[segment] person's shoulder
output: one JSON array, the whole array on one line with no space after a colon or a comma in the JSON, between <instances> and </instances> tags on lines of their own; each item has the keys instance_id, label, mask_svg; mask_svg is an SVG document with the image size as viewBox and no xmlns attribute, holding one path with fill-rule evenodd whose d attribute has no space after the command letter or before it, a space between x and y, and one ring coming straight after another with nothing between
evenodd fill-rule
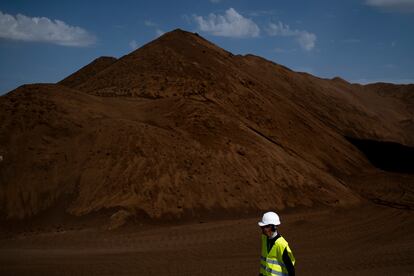
<instances>
[{"instance_id":1,"label":"person's shoulder","mask_svg":"<svg viewBox=\"0 0 414 276\"><path fill-rule=\"evenodd\" d=\"M278 236L276 236L276 242L281 244L285 244L287 245L288 243L284 237L278 234Z\"/></svg>"}]
</instances>

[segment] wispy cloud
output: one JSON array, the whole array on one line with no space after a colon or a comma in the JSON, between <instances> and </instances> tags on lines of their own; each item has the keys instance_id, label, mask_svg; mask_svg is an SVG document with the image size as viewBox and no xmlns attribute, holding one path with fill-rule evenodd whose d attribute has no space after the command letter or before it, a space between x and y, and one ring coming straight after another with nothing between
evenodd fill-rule
<instances>
[{"instance_id":1,"label":"wispy cloud","mask_svg":"<svg viewBox=\"0 0 414 276\"><path fill-rule=\"evenodd\" d=\"M382 9L383 10L389 11L406 12L414 12L414 0L366 0L365 3L370 6Z\"/></svg>"},{"instance_id":2,"label":"wispy cloud","mask_svg":"<svg viewBox=\"0 0 414 276\"><path fill-rule=\"evenodd\" d=\"M317 39L316 35L307 31L299 30L294 30L290 29L289 25L286 25L281 22L276 23L278 24L273 23L269 23L267 30L268 35L273 36L295 37L297 41L303 49L307 50L308 51L312 50L315 46L316 41Z\"/></svg>"},{"instance_id":3,"label":"wispy cloud","mask_svg":"<svg viewBox=\"0 0 414 276\"><path fill-rule=\"evenodd\" d=\"M208 0L212 3L217 3L221 2L221 0Z\"/></svg>"},{"instance_id":4,"label":"wispy cloud","mask_svg":"<svg viewBox=\"0 0 414 276\"><path fill-rule=\"evenodd\" d=\"M156 26L157 24L149 20L145 20L144 22L145 26L152 27Z\"/></svg>"},{"instance_id":5,"label":"wispy cloud","mask_svg":"<svg viewBox=\"0 0 414 276\"><path fill-rule=\"evenodd\" d=\"M138 43L134 40L132 40L129 44L130 48L133 50L137 49L138 47Z\"/></svg>"},{"instance_id":6,"label":"wispy cloud","mask_svg":"<svg viewBox=\"0 0 414 276\"><path fill-rule=\"evenodd\" d=\"M148 27L153 29L155 31L156 37L158 37L164 34L165 32L159 28L157 23L150 20L145 20L144 23L144 25Z\"/></svg>"},{"instance_id":7,"label":"wispy cloud","mask_svg":"<svg viewBox=\"0 0 414 276\"><path fill-rule=\"evenodd\" d=\"M160 29L156 29L156 33L157 37L162 36L165 32Z\"/></svg>"},{"instance_id":8,"label":"wispy cloud","mask_svg":"<svg viewBox=\"0 0 414 276\"><path fill-rule=\"evenodd\" d=\"M250 19L244 17L240 14L233 8L229 8L224 15L217 14L211 13L206 17L195 15L194 14L193 18L198 25L198 27L201 31L209 33L213 35L227 37L236 37L240 38L245 37L255 37L259 36L260 32L260 28Z\"/></svg>"},{"instance_id":9,"label":"wispy cloud","mask_svg":"<svg viewBox=\"0 0 414 276\"><path fill-rule=\"evenodd\" d=\"M0 38L23 41L28 41L45 42L65 46L83 47L91 45L95 43L96 39L95 37L82 28L75 26L71 26L60 20L54 20L44 17L30 17L20 14L15 16L0 12Z\"/></svg>"}]
</instances>

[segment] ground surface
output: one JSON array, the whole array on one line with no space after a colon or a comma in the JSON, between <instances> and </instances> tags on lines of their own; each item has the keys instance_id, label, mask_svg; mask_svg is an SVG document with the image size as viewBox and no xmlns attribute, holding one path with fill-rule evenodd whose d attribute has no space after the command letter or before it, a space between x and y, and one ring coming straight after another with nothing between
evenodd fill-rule
<instances>
[{"instance_id":1,"label":"ground surface","mask_svg":"<svg viewBox=\"0 0 414 276\"><path fill-rule=\"evenodd\" d=\"M260 231L257 225L258 218L245 218L236 220L216 220L175 225L152 226L146 225L112 231L85 229L63 231L22 233L14 236L4 237L0 240L0 275L258 275L259 245ZM350 209L291 210L281 214L283 225L278 230L287 239L297 259L296 269L299 275L414 275L414 220L412 211L392 208L369 204Z\"/></svg>"}]
</instances>

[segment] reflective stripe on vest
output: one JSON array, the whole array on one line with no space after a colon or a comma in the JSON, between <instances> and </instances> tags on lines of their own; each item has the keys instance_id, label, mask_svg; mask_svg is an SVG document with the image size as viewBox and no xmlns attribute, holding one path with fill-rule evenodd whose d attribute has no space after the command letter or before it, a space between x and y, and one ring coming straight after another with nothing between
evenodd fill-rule
<instances>
[{"instance_id":1,"label":"reflective stripe on vest","mask_svg":"<svg viewBox=\"0 0 414 276\"><path fill-rule=\"evenodd\" d=\"M260 259L268 263L273 264L274 264L285 267L285 264L280 262L276 260L268 259L266 257L262 256L261 255Z\"/></svg>"},{"instance_id":2,"label":"reflective stripe on vest","mask_svg":"<svg viewBox=\"0 0 414 276\"><path fill-rule=\"evenodd\" d=\"M272 274L273 275L284 276L288 276L288 274L274 270L271 269L262 264L261 263L261 268L263 269L267 272Z\"/></svg>"}]
</instances>

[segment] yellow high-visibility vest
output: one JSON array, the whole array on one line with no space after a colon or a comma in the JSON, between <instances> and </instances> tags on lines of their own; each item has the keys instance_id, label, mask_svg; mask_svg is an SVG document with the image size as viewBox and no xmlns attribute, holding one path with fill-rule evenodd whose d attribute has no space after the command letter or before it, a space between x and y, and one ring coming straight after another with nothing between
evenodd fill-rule
<instances>
[{"instance_id":1,"label":"yellow high-visibility vest","mask_svg":"<svg viewBox=\"0 0 414 276\"><path fill-rule=\"evenodd\" d=\"M289 256L291 260L293 265L295 264L295 259L287 241L283 237L279 237L275 242L273 246L268 253L267 246L267 236L262 235L262 253L260 263L260 273L267 276L272 276L289 275L285 265L283 261L283 253L285 249L286 249Z\"/></svg>"}]
</instances>

